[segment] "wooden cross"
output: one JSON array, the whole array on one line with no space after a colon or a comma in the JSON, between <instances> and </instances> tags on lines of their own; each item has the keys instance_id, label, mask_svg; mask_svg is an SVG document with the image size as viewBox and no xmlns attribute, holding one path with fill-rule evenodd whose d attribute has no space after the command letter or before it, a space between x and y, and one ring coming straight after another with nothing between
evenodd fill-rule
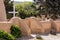
<instances>
[{"instance_id":1,"label":"wooden cross","mask_svg":"<svg viewBox=\"0 0 60 40\"><path fill-rule=\"evenodd\" d=\"M8 12L14 15L12 16L15 17L15 14L19 12L13 12L15 11L11 12Z\"/></svg>"},{"instance_id":2,"label":"wooden cross","mask_svg":"<svg viewBox=\"0 0 60 40\"><path fill-rule=\"evenodd\" d=\"M15 1L13 0L13 11L8 13L12 13L13 15L14 18L15 16L16 15L14 14L19 13L15 11Z\"/></svg>"}]
</instances>

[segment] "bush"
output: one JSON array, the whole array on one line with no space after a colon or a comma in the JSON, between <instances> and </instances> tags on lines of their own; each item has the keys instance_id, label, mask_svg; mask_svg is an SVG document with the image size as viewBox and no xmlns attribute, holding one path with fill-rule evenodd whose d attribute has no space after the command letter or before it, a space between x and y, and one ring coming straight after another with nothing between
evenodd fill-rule
<instances>
[{"instance_id":1,"label":"bush","mask_svg":"<svg viewBox=\"0 0 60 40\"><path fill-rule=\"evenodd\" d=\"M10 34L9 34L6 32L2 30L0 30L0 40L15 40L15 37Z\"/></svg>"},{"instance_id":2,"label":"bush","mask_svg":"<svg viewBox=\"0 0 60 40\"><path fill-rule=\"evenodd\" d=\"M11 34L17 38L21 37L21 32L20 28L16 25L12 25L10 31L11 29Z\"/></svg>"},{"instance_id":3,"label":"bush","mask_svg":"<svg viewBox=\"0 0 60 40\"><path fill-rule=\"evenodd\" d=\"M19 13L15 15L23 19L33 16L35 16L36 18L37 14L36 11L32 5L35 5L31 2L22 2L24 3L19 3L21 4L16 5L16 9L18 12Z\"/></svg>"},{"instance_id":4,"label":"bush","mask_svg":"<svg viewBox=\"0 0 60 40\"><path fill-rule=\"evenodd\" d=\"M44 40L41 38L37 37L37 40Z\"/></svg>"},{"instance_id":5,"label":"bush","mask_svg":"<svg viewBox=\"0 0 60 40\"><path fill-rule=\"evenodd\" d=\"M38 40L44 40L40 37L35 38Z\"/></svg>"},{"instance_id":6,"label":"bush","mask_svg":"<svg viewBox=\"0 0 60 40\"><path fill-rule=\"evenodd\" d=\"M41 36L36 36L36 39L39 40L43 40Z\"/></svg>"}]
</instances>

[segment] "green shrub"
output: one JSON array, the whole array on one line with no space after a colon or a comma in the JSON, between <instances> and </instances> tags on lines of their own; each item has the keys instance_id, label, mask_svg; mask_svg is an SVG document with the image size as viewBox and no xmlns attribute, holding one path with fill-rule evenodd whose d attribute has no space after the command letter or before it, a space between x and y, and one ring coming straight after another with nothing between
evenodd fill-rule
<instances>
[{"instance_id":1,"label":"green shrub","mask_svg":"<svg viewBox=\"0 0 60 40\"><path fill-rule=\"evenodd\" d=\"M20 28L16 25L12 25L10 31L11 29L11 34L17 38L21 37L21 32Z\"/></svg>"},{"instance_id":2,"label":"green shrub","mask_svg":"<svg viewBox=\"0 0 60 40\"><path fill-rule=\"evenodd\" d=\"M2 30L0 30L0 40L15 40L15 37L10 34L9 34L6 32Z\"/></svg>"},{"instance_id":3,"label":"green shrub","mask_svg":"<svg viewBox=\"0 0 60 40\"><path fill-rule=\"evenodd\" d=\"M42 37L36 37L37 40L43 40Z\"/></svg>"},{"instance_id":4,"label":"green shrub","mask_svg":"<svg viewBox=\"0 0 60 40\"><path fill-rule=\"evenodd\" d=\"M23 19L33 16L35 16L36 18L37 14L35 8L33 6L35 5L31 2L25 2L21 3L17 5L16 4L16 9L18 12L19 13L15 15Z\"/></svg>"}]
</instances>

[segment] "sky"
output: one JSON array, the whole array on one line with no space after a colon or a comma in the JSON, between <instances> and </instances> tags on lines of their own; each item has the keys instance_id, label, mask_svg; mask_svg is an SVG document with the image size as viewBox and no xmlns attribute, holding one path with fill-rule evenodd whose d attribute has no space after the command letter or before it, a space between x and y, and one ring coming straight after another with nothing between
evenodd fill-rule
<instances>
[{"instance_id":1,"label":"sky","mask_svg":"<svg viewBox=\"0 0 60 40\"><path fill-rule=\"evenodd\" d=\"M22 2L26 1L33 2L33 0L14 0L15 1ZM12 1L14 1L12 0L10 0Z\"/></svg>"}]
</instances>

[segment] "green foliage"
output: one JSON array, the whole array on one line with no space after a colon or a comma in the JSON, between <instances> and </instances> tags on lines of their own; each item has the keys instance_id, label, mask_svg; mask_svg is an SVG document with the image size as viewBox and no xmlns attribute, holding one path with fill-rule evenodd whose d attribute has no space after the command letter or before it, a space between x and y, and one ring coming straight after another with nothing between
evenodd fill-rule
<instances>
[{"instance_id":1,"label":"green foliage","mask_svg":"<svg viewBox=\"0 0 60 40\"><path fill-rule=\"evenodd\" d=\"M12 25L10 31L11 29L11 34L17 38L21 37L22 36L21 31L21 29L16 25Z\"/></svg>"},{"instance_id":2,"label":"green foliage","mask_svg":"<svg viewBox=\"0 0 60 40\"><path fill-rule=\"evenodd\" d=\"M23 3L25 2L21 3L17 5L16 4L16 9L19 13L16 15L18 16L22 18L22 19L33 16L36 16L36 12L32 6L34 4L30 2L27 2Z\"/></svg>"},{"instance_id":3,"label":"green foliage","mask_svg":"<svg viewBox=\"0 0 60 40\"><path fill-rule=\"evenodd\" d=\"M7 12L12 11L13 11L13 2L9 3L11 1L9 0L4 0L5 7L6 11L7 17L9 20L12 16L12 14L10 14Z\"/></svg>"},{"instance_id":4,"label":"green foliage","mask_svg":"<svg viewBox=\"0 0 60 40\"><path fill-rule=\"evenodd\" d=\"M36 13L37 11L38 16L45 15L46 14L46 10L45 6L46 2L45 4L44 0L34 0L35 7Z\"/></svg>"},{"instance_id":5,"label":"green foliage","mask_svg":"<svg viewBox=\"0 0 60 40\"><path fill-rule=\"evenodd\" d=\"M7 12L10 11L14 10L13 9L13 2L9 3L10 0L4 0L5 7Z\"/></svg>"},{"instance_id":6,"label":"green foliage","mask_svg":"<svg viewBox=\"0 0 60 40\"><path fill-rule=\"evenodd\" d=\"M60 7L60 0L46 0L47 6L46 4L47 8L48 9L50 10L47 10L51 13L57 13L55 14L59 13Z\"/></svg>"},{"instance_id":7,"label":"green foliage","mask_svg":"<svg viewBox=\"0 0 60 40\"><path fill-rule=\"evenodd\" d=\"M37 13L41 14L41 13L45 15L46 15L46 14L50 16L50 18L55 19L59 16L58 15L60 16L60 0L44 0L46 1L42 0L34 0L36 5L38 5L38 7L37 11L40 11ZM40 8L43 7L42 9ZM39 6L39 4L40 4L40 5Z\"/></svg>"},{"instance_id":8,"label":"green foliage","mask_svg":"<svg viewBox=\"0 0 60 40\"><path fill-rule=\"evenodd\" d=\"M59 14L60 16L60 0L46 0L46 5L47 11L50 15L53 14L52 16L53 20L55 17L56 20L56 16L57 18ZM54 15L54 18L53 17Z\"/></svg>"},{"instance_id":9,"label":"green foliage","mask_svg":"<svg viewBox=\"0 0 60 40\"><path fill-rule=\"evenodd\" d=\"M9 34L2 30L0 30L0 40L15 40L15 37L10 34Z\"/></svg>"},{"instance_id":10,"label":"green foliage","mask_svg":"<svg viewBox=\"0 0 60 40\"><path fill-rule=\"evenodd\" d=\"M36 37L37 40L43 40L42 37Z\"/></svg>"}]
</instances>

